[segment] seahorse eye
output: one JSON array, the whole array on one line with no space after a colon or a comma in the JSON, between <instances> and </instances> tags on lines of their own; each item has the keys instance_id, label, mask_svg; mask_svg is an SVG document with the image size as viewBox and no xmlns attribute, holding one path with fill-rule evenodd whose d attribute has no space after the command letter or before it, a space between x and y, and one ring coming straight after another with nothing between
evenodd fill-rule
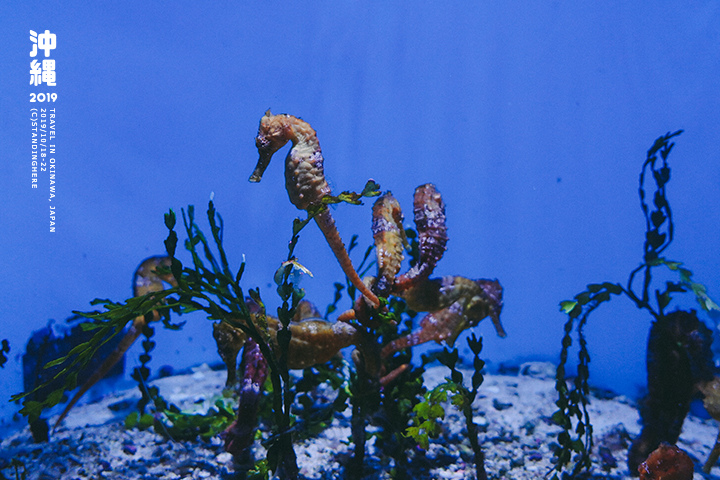
<instances>
[{"instance_id":1,"label":"seahorse eye","mask_svg":"<svg viewBox=\"0 0 720 480\"><path fill-rule=\"evenodd\" d=\"M269 148L271 142L269 141L265 135L258 135L256 138L256 146L258 150L264 150Z\"/></svg>"}]
</instances>

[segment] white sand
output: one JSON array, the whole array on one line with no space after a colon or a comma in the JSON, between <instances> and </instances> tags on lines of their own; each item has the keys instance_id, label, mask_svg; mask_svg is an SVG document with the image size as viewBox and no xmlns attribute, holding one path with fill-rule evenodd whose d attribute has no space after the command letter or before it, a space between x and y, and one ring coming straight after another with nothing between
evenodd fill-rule
<instances>
[{"instance_id":1,"label":"white sand","mask_svg":"<svg viewBox=\"0 0 720 480\"><path fill-rule=\"evenodd\" d=\"M231 479L235 472L232 457L224 451L221 440L182 442L169 441L152 431L126 430L122 423L140 396L135 388L109 395L98 402L77 406L47 444L34 444L27 428L5 438L0 445L0 472L8 479L16 478L9 461L16 459L27 465L27 479ZM476 423L481 426L480 440L486 456L486 468L491 478L504 478L516 480L542 478L551 467L552 454L551 449L559 429L548 420L556 408L552 365L534 364L522 369L519 376L486 375L474 406ZM595 467L590 478L629 479L626 463L627 442L640 432L638 412L632 402L622 396L609 400L593 399L590 409L596 446L605 446L617 462L617 467L603 472L598 455L594 455ZM342 463L351 453L349 420L350 409L338 414L330 427L318 437L295 445L302 476L309 479L330 479L343 477ZM462 417L453 406L447 406L443 436L432 443L427 453L428 467L415 474L415 478L474 479L474 467ZM159 379L153 382L168 401L187 409L206 410L222 392L226 373L201 366L190 374ZM717 434L715 422L690 416L686 421L678 446L687 451L696 463L697 472L709 453ZM377 452L372 438L368 443L366 480L390 478L386 471L387 461ZM448 370L443 367L433 367L426 372L426 385L430 388L442 381ZM720 468L716 467L710 476L695 473L695 480L719 478ZM256 441L256 455L262 455L263 448Z\"/></svg>"}]
</instances>

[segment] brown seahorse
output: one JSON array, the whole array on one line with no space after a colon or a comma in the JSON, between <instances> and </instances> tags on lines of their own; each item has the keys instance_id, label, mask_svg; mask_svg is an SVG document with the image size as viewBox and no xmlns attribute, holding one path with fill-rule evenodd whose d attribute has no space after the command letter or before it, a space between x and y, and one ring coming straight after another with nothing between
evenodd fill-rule
<instances>
[{"instance_id":1,"label":"brown seahorse","mask_svg":"<svg viewBox=\"0 0 720 480\"><path fill-rule=\"evenodd\" d=\"M372 226L373 237L376 249L378 272L377 280L372 290L383 296L388 296L395 282L395 277L400 270L403 259L403 251L407 245L407 240L403 226L403 215L399 203L389 191L377 199L373 207Z\"/></svg>"},{"instance_id":2,"label":"brown seahorse","mask_svg":"<svg viewBox=\"0 0 720 480\"><path fill-rule=\"evenodd\" d=\"M299 209L307 211L310 207L322 205L322 198L330 193L330 188L325 178L323 164L324 160L315 130L305 121L289 114L273 115L269 109L261 119L256 141L259 157L256 167L249 179L250 182L259 182L273 155L289 141L293 143L285 162L285 171L286 187L291 203ZM347 277L351 282L373 306L378 307L380 303L378 298L362 281L354 268L328 208L324 207L314 218Z\"/></svg>"},{"instance_id":3,"label":"brown seahorse","mask_svg":"<svg viewBox=\"0 0 720 480\"><path fill-rule=\"evenodd\" d=\"M57 429L58 426L84 394L107 374L133 344L142 332L144 326L148 323L144 316L136 317L131 326L116 348L112 353L80 388L70 400L54 425L53 430ZM163 281L176 286L176 282L172 274L159 275L156 270L159 266L169 268L171 259L166 256L154 256L146 259L140 264L135 272L133 280L133 293L136 297L164 290ZM153 320L159 320L159 314L153 311Z\"/></svg>"},{"instance_id":4,"label":"brown seahorse","mask_svg":"<svg viewBox=\"0 0 720 480\"><path fill-rule=\"evenodd\" d=\"M490 318L499 337L504 338L506 333L500 321L500 315L503 303L502 298L503 291L499 281L483 279L474 280L459 276L447 276L428 280L400 294L410 309L420 312L425 311L431 312L421 320L419 329L406 336L392 341L383 348L382 355L386 357L402 349L415 346L432 340L438 343L444 342L451 347L460 333L469 328L473 327L486 317Z\"/></svg>"},{"instance_id":5,"label":"brown seahorse","mask_svg":"<svg viewBox=\"0 0 720 480\"><path fill-rule=\"evenodd\" d=\"M419 240L419 258L417 264L407 272L396 279L394 285L394 289L399 292L410 288L425 281L432 273L438 261L443 257L448 239L446 223L445 206L441 195L433 184L427 183L416 188L414 196L414 218Z\"/></svg>"}]
</instances>

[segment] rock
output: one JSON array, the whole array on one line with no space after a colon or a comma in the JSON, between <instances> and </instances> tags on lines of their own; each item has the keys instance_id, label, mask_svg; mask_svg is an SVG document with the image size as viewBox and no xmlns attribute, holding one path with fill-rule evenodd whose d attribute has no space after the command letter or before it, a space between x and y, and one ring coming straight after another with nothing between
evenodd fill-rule
<instances>
[{"instance_id":1,"label":"rock","mask_svg":"<svg viewBox=\"0 0 720 480\"><path fill-rule=\"evenodd\" d=\"M541 379L554 379L556 375L556 366L549 362L528 362L521 364L518 375Z\"/></svg>"}]
</instances>

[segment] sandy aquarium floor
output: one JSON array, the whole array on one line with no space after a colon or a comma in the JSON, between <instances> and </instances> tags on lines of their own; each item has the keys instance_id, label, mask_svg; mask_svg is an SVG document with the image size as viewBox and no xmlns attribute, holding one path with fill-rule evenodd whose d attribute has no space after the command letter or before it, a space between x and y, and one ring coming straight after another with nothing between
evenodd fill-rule
<instances>
[{"instance_id":1,"label":"sandy aquarium floor","mask_svg":"<svg viewBox=\"0 0 720 480\"><path fill-rule=\"evenodd\" d=\"M7 436L0 444L0 478L15 479L15 470L10 463L17 459L25 465L28 479L230 479L237 477L232 457L224 451L220 439L214 438L209 441L180 442L170 441L151 431L125 430L123 422L139 397L137 388L110 394L97 402L76 407L48 443L34 444L27 428ZM550 364L530 364L521 368L518 375L487 375L474 404L475 422L481 426L480 438L486 457L486 467L491 479L542 479L551 468L552 448L558 428L548 420L555 410L554 369ZM639 433L638 413L633 403L622 396L609 399L594 398L591 405L591 415L595 430L596 447L603 447L603 456L596 455L592 479L624 479L629 477L626 465L626 451L629 439ZM348 408L344 415L338 414L330 427L317 437L297 444L296 449L301 475L308 479L331 479L344 477L343 461L351 452ZM443 479L475 479L471 452L461 417L452 406L448 406L443 436L430 444L427 466L414 473L414 478ZM163 397L182 408L198 410L207 409L222 392L226 372L200 366L188 374L155 380ZM699 471L716 438L717 428L713 420L703 420L692 416L687 419L678 445L689 453L696 463L695 479L720 479L720 467L715 467L711 475L702 475ZM368 447L366 480L390 478L383 457L370 440ZM448 371L443 366L426 371L426 386L431 387L442 381ZM258 455L263 453L256 441Z\"/></svg>"}]
</instances>

